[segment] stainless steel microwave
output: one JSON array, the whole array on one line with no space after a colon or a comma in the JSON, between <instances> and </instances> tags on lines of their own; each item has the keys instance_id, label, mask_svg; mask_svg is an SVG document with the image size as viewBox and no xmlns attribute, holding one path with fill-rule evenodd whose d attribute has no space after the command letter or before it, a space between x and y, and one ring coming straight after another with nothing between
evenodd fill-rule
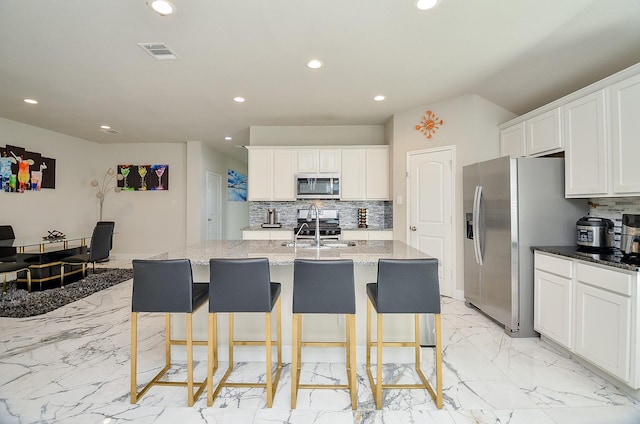
<instances>
[{"instance_id":1,"label":"stainless steel microwave","mask_svg":"<svg viewBox=\"0 0 640 424\"><path fill-rule=\"evenodd\" d=\"M296 199L340 199L340 176L336 173L304 173L302 174L297 174L295 183L296 189Z\"/></svg>"}]
</instances>

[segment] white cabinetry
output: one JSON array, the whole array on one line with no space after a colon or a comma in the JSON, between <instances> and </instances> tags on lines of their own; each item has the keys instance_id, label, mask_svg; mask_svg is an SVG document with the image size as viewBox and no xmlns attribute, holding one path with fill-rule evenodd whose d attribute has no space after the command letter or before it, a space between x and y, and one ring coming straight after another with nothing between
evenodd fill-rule
<instances>
[{"instance_id":1,"label":"white cabinetry","mask_svg":"<svg viewBox=\"0 0 640 424\"><path fill-rule=\"evenodd\" d=\"M565 156L565 197L586 197L602 195L606 195L608 191L608 176L609 172L608 163L608 139L606 127L605 90L603 89L566 104L563 108L564 130L566 147Z\"/></svg>"},{"instance_id":2,"label":"white cabinetry","mask_svg":"<svg viewBox=\"0 0 640 424\"><path fill-rule=\"evenodd\" d=\"M500 142L501 156L521 157L530 156L537 156L561 151L564 147L561 128L561 112L560 108L555 108L508 127L501 129L500 134Z\"/></svg>"},{"instance_id":3,"label":"white cabinetry","mask_svg":"<svg viewBox=\"0 0 640 424\"><path fill-rule=\"evenodd\" d=\"M380 147L343 149L342 154L341 185L341 200L389 200L389 151L387 146Z\"/></svg>"},{"instance_id":4,"label":"white cabinetry","mask_svg":"<svg viewBox=\"0 0 640 424\"><path fill-rule=\"evenodd\" d=\"M302 173L339 173L341 169L341 149L307 148L298 149L297 161L297 172Z\"/></svg>"},{"instance_id":5,"label":"white cabinetry","mask_svg":"<svg viewBox=\"0 0 640 424\"><path fill-rule=\"evenodd\" d=\"M638 272L593 264L580 260L561 257L536 251L535 256L534 316L535 328L543 336L561 345L590 363L618 379L634 389L640 388L640 300L638 296Z\"/></svg>"},{"instance_id":6,"label":"white cabinetry","mask_svg":"<svg viewBox=\"0 0 640 424\"><path fill-rule=\"evenodd\" d=\"M572 261L535 252L534 290L534 329L567 348L572 348L572 334L571 327L573 311L573 298Z\"/></svg>"},{"instance_id":7,"label":"white cabinetry","mask_svg":"<svg viewBox=\"0 0 640 424\"><path fill-rule=\"evenodd\" d=\"M631 275L622 272L606 270L602 268L581 263L576 263L576 281L575 300L576 304L575 325L575 351L584 358L625 382L629 382L630 372L630 359L632 343L631 325ZM638 336L636 332L633 338L635 343Z\"/></svg>"},{"instance_id":8,"label":"white cabinetry","mask_svg":"<svg viewBox=\"0 0 640 424\"><path fill-rule=\"evenodd\" d=\"M525 126L525 121L506 128L505 128L500 131L500 152L501 156L522 157L526 156Z\"/></svg>"},{"instance_id":9,"label":"white cabinetry","mask_svg":"<svg viewBox=\"0 0 640 424\"><path fill-rule=\"evenodd\" d=\"M342 230L341 236L343 240L393 240L393 230Z\"/></svg>"},{"instance_id":10,"label":"white cabinetry","mask_svg":"<svg viewBox=\"0 0 640 424\"><path fill-rule=\"evenodd\" d=\"M271 200L273 195L273 149L248 149L248 176L247 180L248 186L248 200L252 201L259 200Z\"/></svg>"},{"instance_id":11,"label":"white cabinetry","mask_svg":"<svg viewBox=\"0 0 640 424\"><path fill-rule=\"evenodd\" d=\"M243 230L243 240L293 240L293 231L283 230Z\"/></svg>"},{"instance_id":12,"label":"white cabinetry","mask_svg":"<svg viewBox=\"0 0 640 424\"><path fill-rule=\"evenodd\" d=\"M297 156L297 149L265 148L249 148L248 155L248 200L253 201L264 201L275 200L280 201L295 200L295 179Z\"/></svg>"},{"instance_id":13,"label":"white cabinetry","mask_svg":"<svg viewBox=\"0 0 640 424\"><path fill-rule=\"evenodd\" d=\"M527 156L534 156L542 154L546 154L561 150L564 147L562 139L561 124L561 108L556 108L531 118L526 121Z\"/></svg>"},{"instance_id":14,"label":"white cabinetry","mask_svg":"<svg viewBox=\"0 0 640 424\"><path fill-rule=\"evenodd\" d=\"M612 139L611 137L612 153L612 173L613 193L620 195L640 195L640 172L638 172L638 160L640 156L640 75L636 75L611 86L610 92Z\"/></svg>"}]
</instances>

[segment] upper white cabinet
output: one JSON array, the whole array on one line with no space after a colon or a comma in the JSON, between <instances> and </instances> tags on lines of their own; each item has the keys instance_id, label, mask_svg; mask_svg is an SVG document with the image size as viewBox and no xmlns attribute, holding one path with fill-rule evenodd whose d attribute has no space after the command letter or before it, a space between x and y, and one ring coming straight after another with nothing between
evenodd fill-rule
<instances>
[{"instance_id":1,"label":"upper white cabinet","mask_svg":"<svg viewBox=\"0 0 640 424\"><path fill-rule=\"evenodd\" d=\"M248 200L252 201L259 200L272 200L273 192L273 149L256 149L250 148L248 151L248 176L247 180L248 186Z\"/></svg>"},{"instance_id":2,"label":"upper white cabinet","mask_svg":"<svg viewBox=\"0 0 640 424\"><path fill-rule=\"evenodd\" d=\"M501 156L522 157L526 156L525 126L525 121L506 128L505 128L500 131L500 150Z\"/></svg>"},{"instance_id":3,"label":"upper white cabinet","mask_svg":"<svg viewBox=\"0 0 640 424\"><path fill-rule=\"evenodd\" d=\"M556 108L529 119L525 122L526 128L526 134L527 156L534 156L542 154L546 154L559 151L564 147L562 138L561 123L561 108Z\"/></svg>"},{"instance_id":4,"label":"upper white cabinet","mask_svg":"<svg viewBox=\"0 0 640 424\"><path fill-rule=\"evenodd\" d=\"M281 201L290 200L295 200L296 196L296 189L295 176L297 168L297 149L273 149L273 200Z\"/></svg>"},{"instance_id":5,"label":"upper white cabinet","mask_svg":"<svg viewBox=\"0 0 640 424\"><path fill-rule=\"evenodd\" d=\"M565 151L565 196L575 198L640 196L640 174L637 170L637 160L640 156L640 63L630 67L499 126L500 132L500 152L502 156L540 156Z\"/></svg>"},{"instance_id":6,"label":"upper white cabinet","mask_svg":"<svg viewBox=\"0 0 640 424\"><path fill-rule=\"evenodd\" d=\"M299 148L297 155L297 172L302 173L339 173L341 169L341 149L309 148Z\"/></svg>"},{"instance_id":7,"label":"upper white cabinet","mask_svg":"<svg viewBox=\"0 0 640 424\"><path fill-rule=\"evenodd\" d=\"M388 146L377 146L375 147L342 149L341 190L341 200L388 200L389 196L389 153Z\"/></svg>"},{"instance_id":8,"label":"upper white cabinet","mask_svg":"<svg viewBox=\"0 0 640 424\"><path fill-rule=\"evenodd\" d=\"M611 122L612 172L613 193L620 195L640 195L640 172L638 172L638 160L640 156L640 75L636 75L610 86Z\"/></svg>"},{"instance_id":9,"label":"upper white cabinet","mask_svg":"<svg viewBox=\"0 0 640 424\"><path fill-rule=\"evenodd\" d=\"M608 150L609 146L607 132L605 103L606 93L603 89L566 104L563 108L564 130L566 147L565 154L565 197L585 197L604 195L608 194Z\"/></svg>"},{"instance_id":10,"label":"upper white cabinet","mask_svg":"<svg viewBox=\"0 0 640 424\"><path fill-rule=\"evenodd\" d=\"M564 146L561 128L562 124L561 119L561 108L556 108L532 117L524 121L502 128L500 132L500 150L501 156L522 157L538 156L557 152L562 150Z\"/></svg>"},{"instance_id":11,"label":"upper white cabinet","mask_svg":"<svg viewBox=\"0 0 640 424\"><path fill-rule=\"evenodd\" d=\"M248 200L253 201L268 201L273 200L284 201L295 200L295 178L297 158L297 149L265 148L248 148Z\"/></svg>"}]
</instances>

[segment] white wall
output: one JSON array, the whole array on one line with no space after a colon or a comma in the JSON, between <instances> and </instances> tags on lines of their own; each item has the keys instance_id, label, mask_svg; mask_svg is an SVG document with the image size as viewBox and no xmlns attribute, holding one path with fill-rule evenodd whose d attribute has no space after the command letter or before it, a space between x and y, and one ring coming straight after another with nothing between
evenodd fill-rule
<instances>
[{"instance_id":1,"label":"white wall","mask_svg":"<svg viewBox=\"0 0 640 424\"><path fill-rule=\"evenodd\" d=\"M249 225L249 202L228 201L227 174L228 168L246 175L248 170L247 163L242 163L232 158L220 154L216 151L204 145L202 153L203 170L202 179L203 186L206 182L206 170L220 175L222 183L221 198L222 208L222 238L227 239L242 240L242 233L241 229ZM201 212L202 220L202 240L206 240L206 204L204 196Z\"/></svg>"},{"instance_id":2,"label":"white wall","mask_svg":"<svg viewBox=\"0 0 640 424\"><path fill-rule=\"evenodd\" d=\"M315 146L338 145L375 145L386 144L384 138L384 125L355 125L351 126L251 126L250 131L250 146Z\"/></svg>"},{"instance_id":3,"label":"white wall","mask_svg":"<svg viewBox=\"0 0 640 424\"><path fill-rule=\"evenodd\" d=\"M407 187L406 170L407 152L445 146L456 145L456 163L455 178L457 183L455 197L456 216L454 218L457 248L456 255L456 290L463 291L463 263L462 226L463 221L462 198L462 167L468 164L494 158L499 156L499 130L496 126L516 116L512 113L476 95L469 95L423 106L394 114L393 119L386 124L393 128L393 139L391 143L393 176L392 184L394 205L394 239L406 241L407 218L406 199ZM431 111L444 122L430 140L415 128L427 110ZM397 202L398 196L402 196L403 200L401 206Z\"/></svg>"},{"instance_id":4,"label":"white wall","mask_svg":"<svg viewBox=\"0 0 640 424\"><path fill-rule=\"evenodd\" d=\"M56 229L68 234L90 233L98 217L98 201L95 195L95 189L90 184L91 180L97 177L96 164L100 159L96 149L96 144L87 141L5 119L0 118L0 143L4 146L8 144L26 149L56 160L56 188L32 192L28 191L20 194L0 192L0 223L13 226L17 237L37 237L47 235L47 230Z\"/></svg>"},{"instance_id":5,"label":"white wall","mask_svg":"<svg viewBox=\"0 0 640 424\"><path fill-rule=\"evenodd\" d=\"M217 152L199 142L169 143L98 144L85 140L0 118L0 138L2 145L14 145L56 159L56 189L44 189L39 192L11 193L0 192L0 224L12 224L18 237L39 237L47 234L47 230L56 229L67 234L90 233L99 217L99 206L95 188L89 184L94 178L101 182L107 169L122 164L169 164L169 191L110 192L104 201L103 219L117 221L112 255L125 258L146 257L186 245L191 228L195 228L196 242L200 240L204 219L201 213L206 201L202 195L206 170L220 173L223 181L223 233L232 238L241 238L240 228L248 225L248 202L226 202L226 173L228 168L247 173L246 165ZM196 181L192 204L186 202L190 181ZM194 149L193 158L188 157L188 146ZM137 178L131 173L128 178ZM202 180L202 187L197 185Z\"/></svg>"}]
</instances>

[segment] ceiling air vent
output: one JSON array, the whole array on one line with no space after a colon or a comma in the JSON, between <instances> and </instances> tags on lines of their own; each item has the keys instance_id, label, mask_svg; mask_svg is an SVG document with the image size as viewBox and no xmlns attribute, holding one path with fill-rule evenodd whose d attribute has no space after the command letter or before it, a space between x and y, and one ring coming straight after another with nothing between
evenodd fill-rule
<instances>
[{"instance_id":1,"label":"ceiling air vent","mask_svg":"<svg viewBox=\"0 0 640 424\"><path fill-rule=\"evenodd\" d=\"M175 60L179 59L178 56L173 53L166 44L162 43L137 43L141 47L157 60Z\"/></svg>"}]
</instances>

